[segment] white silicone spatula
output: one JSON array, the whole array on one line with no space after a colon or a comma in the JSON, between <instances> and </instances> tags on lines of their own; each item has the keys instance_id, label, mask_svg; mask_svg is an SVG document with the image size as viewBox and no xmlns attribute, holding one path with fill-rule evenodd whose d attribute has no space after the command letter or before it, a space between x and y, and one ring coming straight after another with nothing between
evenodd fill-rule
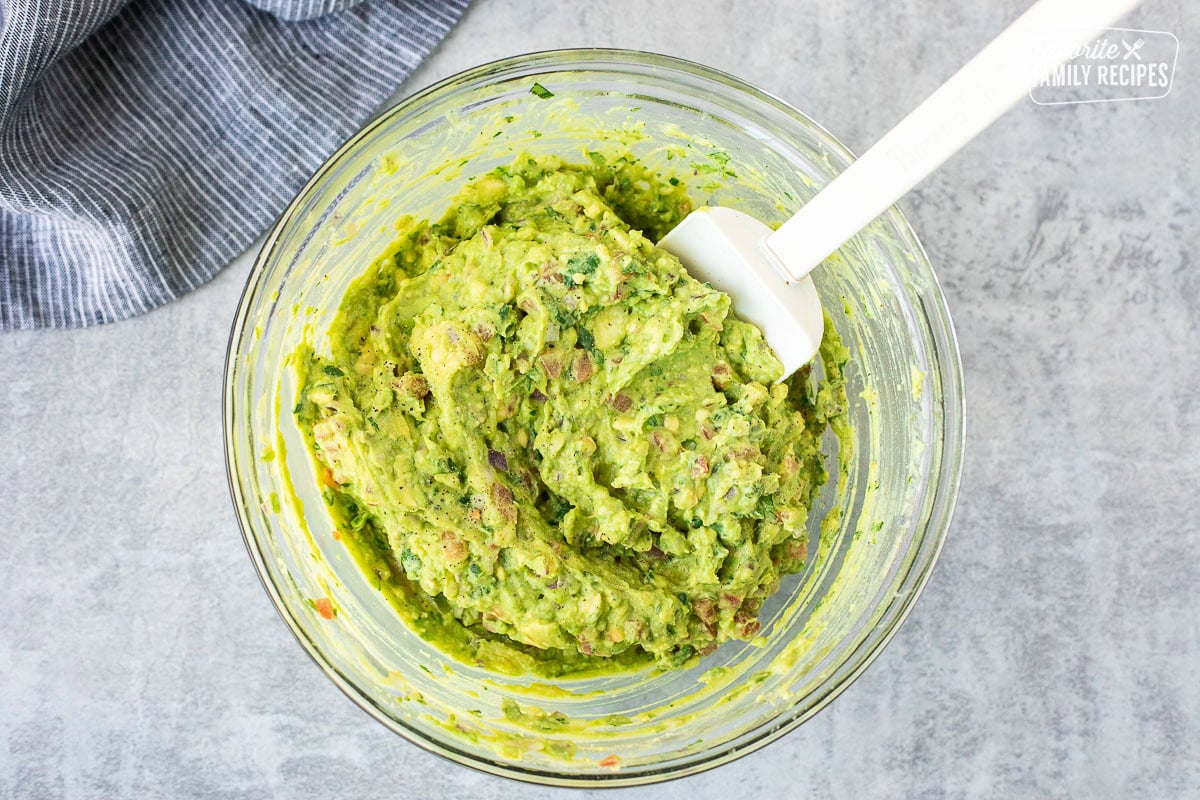
<instances>
[{"instance_id":1,"label":"white silicone spatula","mask_svg":"<svg viewBox=\"0 0 1200 800\"><path fill-rule=\"evenodd\" d=\"M737 315L761 328L788 376L815 357L823 334L823 318L820 301L808 273L1018 101L1040 79L1099 31L1139 4L1140 0L1040 0L1002 33L776 231L750 216L729 208L710 206L692 212L658 244L678 257L692 275L731 295Z\"/></svg>"}]
</instances>

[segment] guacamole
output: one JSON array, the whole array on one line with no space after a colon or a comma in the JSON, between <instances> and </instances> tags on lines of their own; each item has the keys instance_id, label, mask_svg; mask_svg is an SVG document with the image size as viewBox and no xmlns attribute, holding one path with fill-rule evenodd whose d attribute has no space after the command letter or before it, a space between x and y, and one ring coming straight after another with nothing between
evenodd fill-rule
<instances>
[{"instance_id":1,"label":"guacamole","mask_svg":"<svg viewBox=\"0 0 1200 800\"><path fill-rule=\"evenodd\" d=\"M301 383L296 412L342 537L383 587L412 607L421 633L486 664L484 653L525 652L537 663L592 667L640 658L678 666L730 639L749 639L757 633L759 607L786 574L801 569L807 554L806 517L826 474L820 444L829 420L845 410L841 370L847 356L830 327L823 348L824 379L816 383L806 371L777 386L782 369L756 328L735 318L727 295L690 277L676 258L653 244L691 209L682 186L625 157L592 155L592 163L577 166L552 157L526 157L469 182L438 223L403 217L395 241L348 289L330 331L328 355L305 347L296 357Z\"/></svg>"}]
</instances>

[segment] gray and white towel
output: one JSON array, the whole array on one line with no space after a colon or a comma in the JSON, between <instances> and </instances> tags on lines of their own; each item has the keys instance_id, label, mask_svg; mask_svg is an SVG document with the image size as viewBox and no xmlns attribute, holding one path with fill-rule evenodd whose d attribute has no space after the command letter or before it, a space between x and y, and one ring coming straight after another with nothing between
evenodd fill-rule
<instances>
[{"instance_id":1,"label":"gray and white towel","mask_svg":"<svg viewBox=\"0 0 1200 800\"><path fill-rule=\"evenodd\" d=\"M439 42L466 9L464 0L0 0L0 329L76 327L119 320L152 309L202 285L261 234L326 156L349 136Z\"/></svg>"}]
</instances>

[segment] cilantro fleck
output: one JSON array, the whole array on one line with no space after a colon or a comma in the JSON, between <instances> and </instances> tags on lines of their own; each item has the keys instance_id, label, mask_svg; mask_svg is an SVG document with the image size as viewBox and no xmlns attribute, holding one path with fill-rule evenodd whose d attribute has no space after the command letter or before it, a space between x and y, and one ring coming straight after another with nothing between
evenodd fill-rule
<instances>
[{"instance_id":1,"label":"cilantro fleck","mask_svg":"<svg viewBox=\"0 0 1200 800\"><path fill-rule=\"evenodd\" d=\"M598 268L600 261L599 256L595 253L590 253L586 255L580 254L571 257L567 263L567 271L572 274L591 274Z\"/></svg>"},{"instance_id":2,"label":"cilantro fleck","mask_svg":"<svg viewBox=\"0 0 1200 800\"><path fill-rule=\"evenodd\" d=\"M757 501L754 516L759 519L772 519L776 514L776 501L774 495L761 495Z\"/></svg>"},{"instance_id":3,"label":"cilantro fleck","mask_svg":"<svg viewBox=\"0 0 1200 800\"><path fill-rule=\"evenodd\" d=\"M549 90L541 84L535 81L530 90L531 93L542 99L547 99L553 97L554 93Z\"/></svg>"},{"instance_id":4,"label":"cilantro fleck","mask_svg":"<svg viewBox=\"0 0 1200 800\"><path fill-rule=\"evenodd\" d=\"M400 557L400 563L406 574L411 578L415 578L419 573L421 566L421 559L415 552L406 547L402 549Z\"/></svg>"},{"instance_id":5,"label":"cilantro fleck","mask_svg":"<svg viewBox=\"0 0 1200 800\"><path fill-rule=\"evenodd\" d=\"M576 325L577 342L584 348L589 351L595 351L595 344L593 335L587 328L580 325Z\"/></svg>"},{"instance_id":6,"label":"cilantro fleck","mask_svg":"<svg viewBox=\"0 0 1200 800\"><path fill-rule=\"evenodd\" d=\"M574 327L576 323L576 315L564 307L555 305L551 307L551 311L554 316L556 321L562 329Z\"/></svg>"}]
</instances>

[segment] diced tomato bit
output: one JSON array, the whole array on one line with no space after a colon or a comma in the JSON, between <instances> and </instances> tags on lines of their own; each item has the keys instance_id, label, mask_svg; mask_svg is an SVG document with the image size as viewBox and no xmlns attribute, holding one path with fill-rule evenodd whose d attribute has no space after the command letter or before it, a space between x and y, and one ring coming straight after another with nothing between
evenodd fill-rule
<instances>
[{"instance_id":1,"label":"diced tomato bit","mask_svg":"<svg viewBox=\"0 0 1200 800\"><path fill-rule=\"evenodd\" d=\"M591 360L586 351L579 350L576 354L572 367L573 372L573 376L576 382L581 383L586 382L595 372L595 368Z\"/></svg>"},{"instance_id":2,"label":"diced tomato bit","mask_svg":"<svg viewBox=\"0 0 1200 800\"><path fill-rule=\"evenodd\" d=\"M549 377L552 379L556 379L560 376L563 365L556 354L552 352L548 352L539 357L539 361Z\"/></svg>"},{"instance_id":3,"label":"diced tomato bit","mask_svg":"<svg viewBox=\"0 0 1200 800\"><path fill-rule=\"evenodd\" d=\"M606 757L598 762L600 767L610 767L617 766L619 762L618 756L614 754Z\"/></svg>"},{"instance_id":4,"label":"diced tomato bit","mask_svg":"<svg viewBox=\"0 0 1200 800\"><path fill-rule=\"evenodd\" d=\"M468 546L452 531L446 530L441 533L441 539L443 551L449 563L456 564L464 560L468 553Z\"/></svg>"},{"instance_id":5,"label":"diced tomato bit","mask_svg":"<svg viewBox=\"0 0 1200 800\"><path fill-rule=\"evenodd\" d=\"M333 619L335 613L332 601L327 597L315 599L314 604L315 609L320 616L325 619Z\"/></svg>"},{"instance_id":6,"label":"diced tomato bit","mask_svg":"<svg viewBox=\"0 0 1200 800\"><path fill-rule=\"evenodd\" d=\"M320 480L323 485L329 488L336 488L340 485L334 480L332 470L328 467L322 467L320 474Z\"/></svg>"}]
</instances>

